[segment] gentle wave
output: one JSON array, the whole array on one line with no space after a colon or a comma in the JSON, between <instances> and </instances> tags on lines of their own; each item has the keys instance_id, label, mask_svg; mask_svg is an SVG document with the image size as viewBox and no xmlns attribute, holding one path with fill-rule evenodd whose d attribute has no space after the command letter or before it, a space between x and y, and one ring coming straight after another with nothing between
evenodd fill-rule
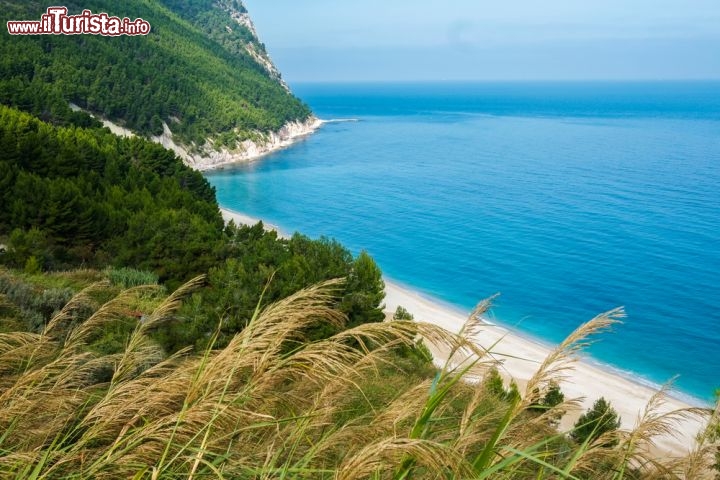
<instances>
[{"instance_id":1,"label":"gentle wave","mask_svg":"<svg viewBox=\"0 0 720 480\"><path fill-rule=\"evenodd\" d=\"M338 123L347 123L358 122L361 120L358 118L339 118L337 119L332 119L322 120L323 123L329 123L327 124Z\"/></svg>"}]
</instances>

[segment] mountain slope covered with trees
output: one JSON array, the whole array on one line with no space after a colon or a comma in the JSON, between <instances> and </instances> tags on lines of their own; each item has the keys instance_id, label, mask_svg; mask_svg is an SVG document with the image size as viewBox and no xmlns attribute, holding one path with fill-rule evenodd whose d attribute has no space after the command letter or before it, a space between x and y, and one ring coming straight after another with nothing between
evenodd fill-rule
<instances>
[{"instance_id":1,"label":"mountain slope covered with trees","mask_svg":"<svg viewBox=\"0 0 720 480\"><path fill-rule=\"evenodd\" d=\"M157 126L169 122L180 138L199 144L208 136L233 139L277 129L286 122L310 116L308 107L291 95L271 66L241 1L130 0L121 4L104 0L67 3L68 14L78 14L85 8L97 13L145 19L153 28L148 36L42 35L20 36L0 34L0 126L0 264L32 274L77 268L131 268L150 273L169 289L197 275L208 274L207 290L203 290L203 314L170 326L156 337L168 350L207 344L219 318L225 319L217 344L221 344L242 328L257 306L267 304L317 282L340 277L349 277L338 298L338 307L349 316L350 325L382 320L383 287L380 270L366 253L354 256L337 242L328 239L312 240L299 234L286 240L257 227L224 226L213 189L200 173L189 168L172 152L141 136L120 138L87 114L70 108L71 102L143 133L158 134ZM5 20L38 20L47 6L39 2L4 1L0 15ZM30 331L39 330L49 311L42 320L35 313L16 317ZM315 336L328 335L330 331L318 331Z\"/></svg>"},{"instance_id":2,"label":"mountain slope covered with trees","mask_svg":"<svg viewBox=\"0 0 720 480\"><path fill-rule=\"evenodd\" d=\"M238 21L246 10L238 1L225 2L169 0L159 1L128 0L120 3L107 0L72 0L65 3L70 15L81 13L83 9L119 17L142 18L150 23L152 30L148 36L44 35L15 36L0 34L0 102L17 107L47 120L67 122L74 118L70 103L118 123L143 135L161 135L165 122L179 142L196 148L213 138L215 147L232 146L261 132L277 131L287 122L307 119L311 113L308 107L290 93L263 61L266 57L264 48L250 28ZM39 20L48 5L35 1L3 1L0 18L2 26L9 20Z\"/></svg>"}]
</instances>

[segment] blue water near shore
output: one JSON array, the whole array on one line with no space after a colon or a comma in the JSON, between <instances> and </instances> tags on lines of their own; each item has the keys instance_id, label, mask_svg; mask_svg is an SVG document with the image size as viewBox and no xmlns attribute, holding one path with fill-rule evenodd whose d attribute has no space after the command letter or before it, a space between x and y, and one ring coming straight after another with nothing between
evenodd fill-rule
<instances>
[{"instance_id":1,"label":"blue water near shore","mask_svg":"<svg viewBox=\"0 0 720 480\"><path fill-rule=\"evenodd\" d=\"M296 145L251 164L208 174L222 206L260 217L286 230L335 237L355 252L366 248L376 259L387 276L465 310L496 291L501 293L492 312L496 321L546 341L558 342L582 322L617 306L625 306L629 318L591 347L592 356L646 382L663 383L678 373L677 387L686 394L708 401L720 383L720 82L680 83L575 83L300 85L293 90L322 118L359 120L326 124L319 132Z\"/></svg>"}]
</instances>

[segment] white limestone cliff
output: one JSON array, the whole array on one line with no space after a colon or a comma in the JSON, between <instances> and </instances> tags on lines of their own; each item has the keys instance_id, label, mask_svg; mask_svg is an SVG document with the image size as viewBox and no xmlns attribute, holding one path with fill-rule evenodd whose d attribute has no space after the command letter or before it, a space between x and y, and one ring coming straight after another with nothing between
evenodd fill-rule
<instances>
[{"instance_id":1,"label":"white limestone cliff","mask_svg":"<svg viewBox=\"0 0 720 480\"><path fill-rule=\"evenodd\" d=\"M324 122L316 117L312 116L304 121L287 122L279 131L263 134L258 133L259 140L246 140L240 143L236 149L230 150L226 148L214 149L210 141L196 152L191 152L185 147L176 143L168 126L163 124L164 131L162 135L152 137L152 140L161 144L166 148L173 150L189 166L201 171L214 169L231 164L250 161L291 145L298 140L312 133L320 127Z\"/></svg>"},{"instance_id":2,"label":"white limestone cliff","mask_svg":"<svg viewBox=\"0 0 720 480\"><path fill-rule=\"evenodd\" d=\"M183 160L185 164L200 171L210 170L234 163L248 162L291 145L302 138L314 132L326 122L312 116L304 121L295 121L287 123L277 131L268 133L256 132L258 140L246 140L242 142L233 150L223 148L215 150L210 139L203 147L191 149L176 142L170 129L167 124L163 122L163 135L149 137L151 140L173 151ZM100 121L116 135L129 137L135 135L135 133L111 120L86 112ZM70 106L74 111L83 110L71 102Z\"/></svg>"}]
</instances>

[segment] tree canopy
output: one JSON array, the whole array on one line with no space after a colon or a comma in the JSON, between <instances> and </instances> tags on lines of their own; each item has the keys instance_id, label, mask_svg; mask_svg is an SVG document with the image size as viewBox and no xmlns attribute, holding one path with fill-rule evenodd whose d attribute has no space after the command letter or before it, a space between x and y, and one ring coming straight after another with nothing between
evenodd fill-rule
<instances>
[{"instance_id":1,"label":"tree canopy","mask_svg":"<svg viewBox=\"0 0 720 480\"><path fill-rule=\"evenodd\" d=\"M371 257L364 252L355 257L337 241L325 238L313 240L298 233L288 240L264 229L262 224L240 227L223 224L213 188L201 174L184 165L176 155L157 144L138 137L121 138L104 129L52 125L10 107L0 106L0 215L0 240L9 247L0 257L0 263L32 273L79 267L129 267L154 273L159 281L172 288L199 274L208 273L208 286L200 292L201 312L184 311L182 316L157 337L169 351L189 345L203 346L221 321L220 345L243 328L259 304L266 305L313 284L333 278L348 279L338 292L337 307L347 315L351 326L382 320L384 289L381 272ZM323 338L335 332L326 326L311 333L314 338Z\"/></svg>"},{"instance_id":2,"label":"tree canopy","mask_svg":"<svg viewBox=\"0 0 720 480\"><path fill-rule=\"evenodd\" d=\"M182 143L200 146L209 138L220 138L222 144L230 145L262 132L277 130L288 121L306 119L310 114L309 108L289 92L245 47L264 53L264 48L250 30L237 22L217 2L159 1L128 0L121 4L108 0L71 0L65 3L69 14L78 14L84 9L125 17L142 18L150 23L152 30L148 36L103 37L94 35L0 35L0 102L32 113L43 119L65 124L88 120L69 109L70 102L145 135L160 135L164 121ZM9 20L39 20L46 6L35 2L10 1L3 3L0 16L3 25Z\"/></svg>"}]
</instances>

